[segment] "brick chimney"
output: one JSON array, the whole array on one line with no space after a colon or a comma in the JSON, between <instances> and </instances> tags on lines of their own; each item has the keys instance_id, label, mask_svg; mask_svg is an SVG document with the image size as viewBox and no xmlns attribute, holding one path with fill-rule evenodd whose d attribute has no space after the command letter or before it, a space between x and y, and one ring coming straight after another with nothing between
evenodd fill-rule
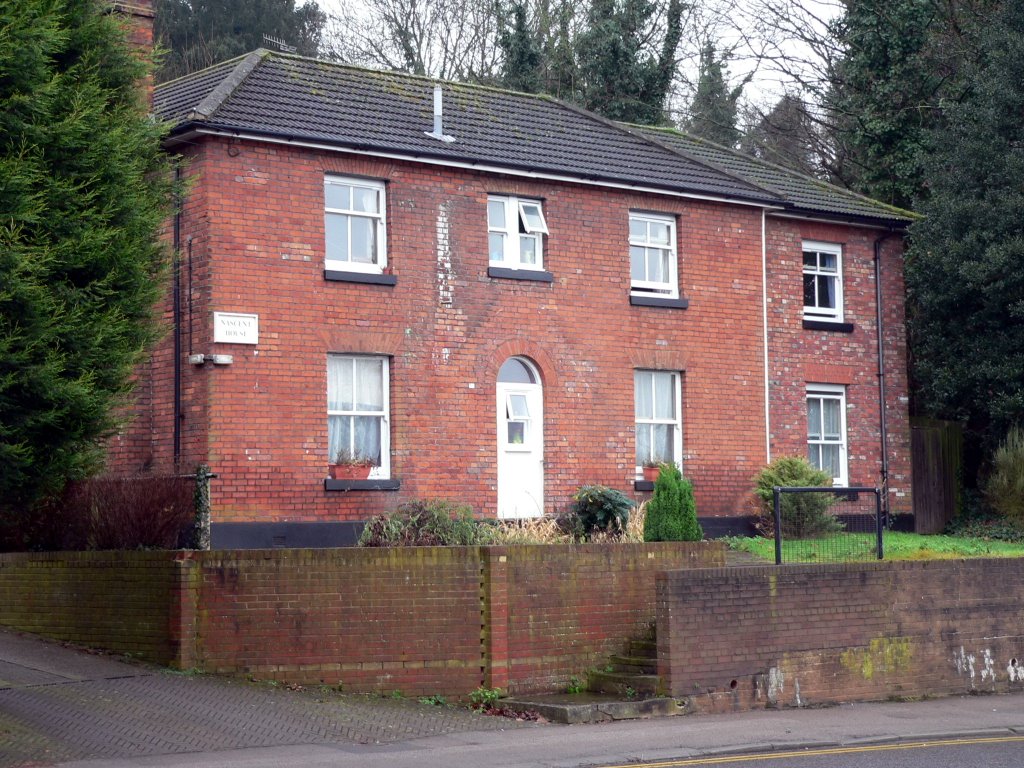
<instances>
[{"instance_id":1,"label":"brick chimney","mask_svg":"<svg viewBox=\"0 0 1024 768\"><path fill-rule=\"evenodd\" d=\"M127 17L130 22L129 41L134 46L151 54L153 48L154 5L153 0L130 0L126 2L111 2L112 10Z\"/></svg>"},{"instance_id":2,"label":"brick chimney","mask_svg":"<svg viewBox=\"0 0 1024 768\"><path fill-rule=\"evenodd\" d=\"M147 58L152 58L154 47L154 21L155 13L153 0L130 0L123 2L115 0L110 5L111 11L128 19L128 40L131 46ZM152 105L153 79L150 75L141 84L145 91L147 105Z\"/></svg>"}]
</instances>

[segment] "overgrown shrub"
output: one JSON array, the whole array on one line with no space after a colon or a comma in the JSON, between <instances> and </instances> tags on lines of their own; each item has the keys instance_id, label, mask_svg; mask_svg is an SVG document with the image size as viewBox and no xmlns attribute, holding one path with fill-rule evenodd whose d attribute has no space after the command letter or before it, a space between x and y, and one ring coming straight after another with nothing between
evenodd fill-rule
<instances>
[{"instance_id":1,"label":"overgrown shrub","mask_svg":"<svg viewBox=\"0 0 1024 768\"><path fill-rule=\"evenodd\" d=\"M627 529L630 511L635 503L620 491L601 485L584 485L576 492L569 510L569 523L574 527L578 526L578 533L587 541L597 534L603 534L612 538L620 538Z\"/></svg>"},{"instance_id":2,"label":"overgrown shrub","mask_svg":"<svg viewBox=\"0 0 1024 768\"><path fill-rule=\"evenodd\" d=\"M0 533L0 547L7 550L33 550L42 551L87 550L174 549L190 545L195 521L195 481L188 477L132 476L99 478L69 483L61 496L37 504L30 515L21 516L17 530L8 527Z\"/></svg>"},{"instance_id":3,"label":"overgrown shrub","mask_svg":"<svg viewBox=\"0 0 1024 768\"><path fill-rule=\"evenodd\" d=\"M983 487L985 498L989 506L1000 515L1015 524L1024 524L1024 430L1015 426L1009 430L1006 437L995 450L992 460L992 467Z\"/></svg>"},{"instance_id":4,"label":"overgrown shrub","mask_svg":"<svg viewBox=\"0 0 1024 768\"><path fill-rule=\"evenodd\" d=\"M673 464L665 463L660 466L660 473L655 483L653 495L646 508L646 516L643 534L645 541L700 541L703 537L703 531L697 519L692 482L683 477L678 467Z\"/></svg>"},{"instance_id":5,"label":"overgrown shrub","mask_svg":"<svg viewBox=\"0 0 1024 768\"><path fill-rule=\"evenodd\" d=\"M779 457L757 474L754 492L761 503L758 527L765 535L774 536L774 487L827 487L832 485L832 478L828 473L814 468L804 457ZM842 531L844 526L830 511L836 500L832 493L803 493L799 494L782 494L780 502L781 523L783 536L791 538L818 538Z\"/></svg>"},{"instance_id":6,"label":"overgrown shrub","mask_svg":"<svg viewBox=\"0 0 1024 768\"><path fill-rule=\"evenodd\" d=\"M554 516L545 515L540 517L517 520L480 521L480 525L489 525L490 543L497 545L567 544L575 541L571 533L566 531L562 521Z\"/></svg>"},{"instance_id":7,"label":"overgrown shrub","mask_svg":"<svg viewBox=\"0 0 1024 768\"><path fill-rule=\"evenodd\" d=\"M472 509L467 505L457 505L444 500L418 500L401 504L391 515L379 515L372 518L366 523L358 542L359 546L370 547L424 546L464 546L491 543L490 526L478 525L473 518Z\"/></svg>"}]
</instances>

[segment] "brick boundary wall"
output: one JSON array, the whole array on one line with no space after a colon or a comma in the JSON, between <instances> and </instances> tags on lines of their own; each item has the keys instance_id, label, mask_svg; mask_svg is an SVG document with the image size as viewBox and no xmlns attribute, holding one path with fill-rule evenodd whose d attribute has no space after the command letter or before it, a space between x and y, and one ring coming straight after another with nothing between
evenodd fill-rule
<instances>
[{"instance_id":1,"label":"brick boundary wall","mask_svg":"<svg viewBox=\"0 0 1024 768\"><path fill-rule=\"evenodd\" d=\"M48 637L123 653L130 653L158 663L173 665L177 659L182 598L182 564L176 552L136 552L107 551L99 552L13 553L0 555L0 624Z\"/></svg>"},{"instance_id":2,"label":"brick boundary wall","mask_svg":"<svg viewBox=\"0 0 1024 768\"><path fill-rule=\"evenodd\" d=\"M581 545L572 547L532 546L492 548L487 552L491 594L496 597L504 591L504 604L494 610L488 625L497 638L503 635L505 646L493 643L488 686L516 692L563 691L573 674L584 679L588 670L607 663L608 655L624 652L624 641L650 632L656 613L656 574L667 569L724 566L724 547L720 542L702 545L657 544Z\"/></svg>"},{"instance_id":3,"label":"brick boundary wall","mask_svg":"<svg viewBox=\"0 0 1024 768\"><path fill-rule=\"evenodd\" d=\"M462 695L482 685L513 691L556 690L623 647L624 641L648 627L655 618L655 577L662 570L724 565L724 546L718 542L682 544L275 550L188 552L109 552L0 555L0 624L52 637L137 655L179 668L238 674L295 683L341 685L348 691Z\"/></svg>"},{"instance_id":4,"label":"brick boundary wall","mask_svg":"<svg viewBox=\"0 0 1024 768\"><path fill-rule=\"evenodd\" d=\"M657 627L659 672L673 696L687 697L697 711L725 711L776 706L811 706L829 703L1024 689L1024 559L973 559L969 560L738 568L664 572L657 579Z\"/></svg>"}]
</instances>

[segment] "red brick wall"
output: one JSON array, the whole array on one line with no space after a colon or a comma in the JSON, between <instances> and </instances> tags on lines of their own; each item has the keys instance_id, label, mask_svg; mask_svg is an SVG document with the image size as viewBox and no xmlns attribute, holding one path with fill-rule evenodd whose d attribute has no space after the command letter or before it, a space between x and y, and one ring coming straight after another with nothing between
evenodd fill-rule
<instances>
[{"instance_id":1,"label":"red brick wall","mask_svg":"<svg viewBox=\"0 0 1024 768\"><path fill-rule=\"evenodd\" d=\"M173 552L62 552L58 553L0 553L0 624L48 637L135 655L163 664L174 664L178 657L177 631L183 587L180 564Z\"/></svg>"},{"instance_id":2,"label":"red brick wall","mask_svg":"<svg viewBox=\"0 0 1024 768\"><path fill-rule=\"evenodd\" d=\"M624 641L647 633L655 613L655 575L665 569L724 566L724 550L717 544L581 545L573 548L545 546L484 548L486 581L491 603L487 631L491 633L489 686L515 691L562 691L573 674L585 680L586 671L607 662L608 655L624 651Z\"/></svg>"},{"instance_id":3,"label":"red brick wall","mask_svg":"<svg viewBox=\"0 0 1024 768\"><path fill-rule=\"evenodd\" d=\"M846 384L848 440L848 470L850 485L881 485L881 442L879 406L877 325L874 268L874 241L885 232L866 228L807 222L793 222L768 228L769 343L771 444L772 456L807 454L806 384ZM897 237L884 241L882 261L882 293L889 465L889 509L895 513L911 513L908 389L901 239ZM838 244L843 246L844 321L855 326L852 333L803 329L802 242L806 239Z\"/></svg>"},{"instance_id":4,"label":"red brick wall","mask_svg":"<svg viewBox=\"0 0 1024 768\"><path fill-rule=\"evenodd\" d=\"M396 689L408 694L454 693L472 691L481 684L481 640L480 558L476 548L439 548L292 550L202 553L195 556L197 603L195 661L206 671L250 674L258 678L305 683L343 684L346 690L389 692Z\"/></svg>"},{"instance_id":5,"label":"red brick wall","mask_svg":"<svg viewBox=\"0 0 1024 768\"><path fill-rule=\"evenodd\" d=\"M464 694L482 685L510 690L559 690L569 678L604 660L654 620L654 577L660 569L724 563L724 552L720 544L658 544L630 546L534 547L295 550L202 553L194 556L196 600L194 663L207 671L241 673L289 682L342 684L347 691Z\"/></svg>"},{"instance_id":6,"label":"red brick wall","mask_svg":"<svg viewBox=\"0 0 1024 768\"><path fill-rule=\"evenodd\" d=\"M691 697L697 709L717 711L768 706L809 706L833 702L1021 689L1024 639L1024 559L979 560L743 568L669 572L658 576L658 634L659 670L673 695Z\"/></svg>"},{"instance_id":7,"label":"red brick wall","mask_svg":"<svg viewBox=\"0 0 1024 768\"><path fill-rule=\"evenodd\" d=\"M61 553L42 555L0 555L0 624L97 647L138 654L174 666L308 684L340 684L348 691L464 695L482 685L512 690L559 690L573 674L582 675L655 620L654 579L658 570L723 564L725 551L720 543L476 548L464 547L125 553Z\"/></svg>"},{"instance_id":8,"label":"red brick wall","mask_svg":"<svg viewBox=\"0 0 1024 768\"><path fill-rule=\"evenodd\" d=\"M634 466L633 369L640 367L683 371L683 470L694 482L699 515L747 514L751 478L766 461L760 211L753 208L510 177L265 144L210 139L191 149L191 187L182 218L182 258L192 235L192 290L183 264L184 351L232 354L233 366L183 365L182 470L204 459L219 476L213 487L213 523L361 520L414 497L446 497L468 502L483 516L494 516L497 494L495 400L496 371L508 356L522 355L536 362L544 383L546 509L560 512L579 484L602 483L631 492ZM873 484L878 474L877 405L870 267L872 230L810 225L805 233L794 220L769 219L769 230L771 307L772 451L805 453L805 365L836 353L854 373L850 391L851 479ZM391 469L400 491L328 492L322 487L327 468L326 357L331 351L390 355ZM323 186L325 171L387 180L388 260L399 282L393 287L324 281ZM545 249L545 267L555 275L553 284L487 278L486 194L507 193L542 198L550 232ZM678 215L680 291L691 303L687 310L629 306L628 210L651 210ZM800 329L801 277L799 245L802 235L848 243L848 311L858 330L842 337ZM155 354L152 380L141 385L139 408L152 410L115 442L113 468L166 467L172 461L171 340L168 336ZM890 445L899 484L908 476L902 317L901 285L893 274L891 316ZM212 311L257 313L260 324L259 346L212 344ZM446 221L451 267L438 268L437 230ZM148 428L152 450L143 458L135 445ZM900 262L891 242L887 254L894 274ZM452 290L452 303L440 301L441 288Z\"/></svg>"}]
</instances>

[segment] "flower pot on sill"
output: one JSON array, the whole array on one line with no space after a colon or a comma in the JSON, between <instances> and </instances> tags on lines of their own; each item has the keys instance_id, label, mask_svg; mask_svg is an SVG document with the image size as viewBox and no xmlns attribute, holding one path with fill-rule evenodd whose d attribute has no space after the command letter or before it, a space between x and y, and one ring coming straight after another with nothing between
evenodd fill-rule
<instances>
[{"instance_id":1,"label":"flower pot on sill","mask_svg":"<svg viewBox=\"0 0 1024 768\"><path fill-rule=\"evenodd\" d=\"M645 481L651 482L655 482L658 478L660 474L660 466L648 467L644 466L643 469L643 477Z\"/></svg>"},{"instance_id":2,"label":"flower pot on sill","mask_svg":"<svg viewBox=\"0 0 1024 768\"><path fill-rule=\"evenodd\" d=\"M372 465L364 464L333 464L329 466L329 475L331 479L340 480L364 480L368 478L372 469Z\"/></svg>"}]
</instances>

